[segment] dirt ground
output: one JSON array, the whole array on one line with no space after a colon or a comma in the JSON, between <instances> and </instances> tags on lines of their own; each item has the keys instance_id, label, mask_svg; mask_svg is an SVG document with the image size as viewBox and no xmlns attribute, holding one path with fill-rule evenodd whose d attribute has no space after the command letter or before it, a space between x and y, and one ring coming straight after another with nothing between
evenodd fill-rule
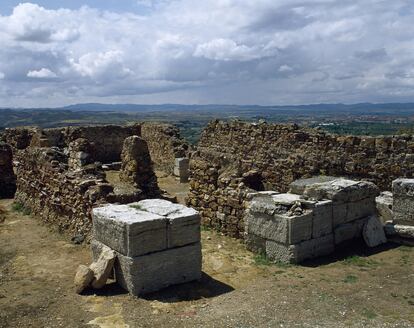
<instances>
[{"instance_id":1,"label":"dirt ground","mask_svg":"<svg viewBox=\"0 0 414 328\"><path fill-rule=\"evenodd\" d=\"M0 204L6 211L5 221L0 223L0 327L243 327L414 327L414 250L408 247L391 244L370 251L357 242L341 251L336 256L298 266L270 264L265 259L246 251L242 243L211 231L202 231L203 257L203 277L201 281L172 287L140 299L129 295L112 282L100 291L90 291L84 295L76 295L73 290L73 278L78 264L90 264L91 258L88 245L73 245L67 236L61 235L35 218L12 210L12 200L1 200ZM186 185L178 185L167 177L159 179L161 187L173 193L185 193Z\"/></svg>"}]
</instances>

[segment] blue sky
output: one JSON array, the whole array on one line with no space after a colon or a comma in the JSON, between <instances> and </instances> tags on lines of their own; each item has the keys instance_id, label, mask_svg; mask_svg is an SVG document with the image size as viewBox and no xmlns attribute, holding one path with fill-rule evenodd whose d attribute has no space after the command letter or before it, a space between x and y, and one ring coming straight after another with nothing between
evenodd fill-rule
<instances>
[{"instance_id":1,"label":"blue sky","mask_svg":"<svg viewBox=\"0 0 414 328\"><path fill-rule=\"evenodd\" d=\"M42 1L35 1L33 2L45 8L52 9L66 8L71 9L78 9L83 6L88 6L94 8L99 8L103 10L107 10L117 12L127 12L146 13L148 10L145 5L139 4L139 1L133 0L96 0L92 1L76 0L63 1L49 0L44 0ZM9 15L13 10L13 8L23 1L5 0L0 0L0 14L5 15Z\"/></svg>"},{"instance_id":2,"label":"blue sky","mask_svg":"<svg viewBox=\"0 0 414 328\"><path fill-rule=\"evenodd\" d=\"M406 0L148 0L43 1L21 2L0 0L0 106L22 106L26 107L55 106L84 102L118 103L253 104L280 104L386 102L414 102L414 2Z\"/></svg>"}]
</instances>

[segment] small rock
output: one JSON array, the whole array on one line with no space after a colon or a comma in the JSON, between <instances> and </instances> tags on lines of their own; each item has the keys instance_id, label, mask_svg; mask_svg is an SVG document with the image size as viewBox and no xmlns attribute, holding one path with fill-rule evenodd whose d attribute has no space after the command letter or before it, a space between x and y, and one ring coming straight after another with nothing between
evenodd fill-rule
<instances>
[{"instance_id":1,"label":"small rock","mask_svg":"<svg viewBox=\"0 0 414 328\"><path fill-rule=\"evenodd\" d=\"M75 244L81 244L85 239L86 238L82 235L79 234L74 236L71 239L71 241Z\"/></svg>"},{"instance_id":2,"label":"small rock","mask_svg":"<svg viewBox=\"0 0 414 328\"><path fill-rule=\"evenodd\" d=\"M92 287L96 289L102 288L106 283L112 272L113 267L116 257L116 255L114 251L108 247L104 247L97 261L90 265L90 269L94 272L94 278L92 282Z\"/></svg>"},{"instance_id":3,"label":"small rock","mask_svg":"<svg viewBox=\"0 0 414 328\"><path fill-rule=\"evenodd\" d=\"M80 265L77 270L74 281L76 293L81 294L90 284L94 278L94 272L88 267L84 265Z\"/></svg>"},{"instance_id":4,"label":"small rock","mask_svg":"<svg viewBox=\"0 0 414 328\"><path fill-rule=\"evenodd\" d=\"M366 244L370 247L375 247L379 245L383 244L387 242L387 239L385 235L384 228L382 224L379 219L375 216L371 216L365 224L363 228L363 237Z\"/></svg>"}]
</instances>

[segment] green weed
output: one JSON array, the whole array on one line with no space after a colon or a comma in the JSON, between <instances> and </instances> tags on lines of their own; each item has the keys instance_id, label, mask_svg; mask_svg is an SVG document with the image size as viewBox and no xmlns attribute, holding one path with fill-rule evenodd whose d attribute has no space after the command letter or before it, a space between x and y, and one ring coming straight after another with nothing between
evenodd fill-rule
<instances>
[{"instance_id":1,"label":"green weed","mask_svg":"<svg viewBox=\"0 0 414 328\"><path fill-rule=\"evenodd\" d=\"M359 278L353 275L348 275L344 278L343 282L348 283L356 283L358 279Z\"/></svg>"}]
</instances>

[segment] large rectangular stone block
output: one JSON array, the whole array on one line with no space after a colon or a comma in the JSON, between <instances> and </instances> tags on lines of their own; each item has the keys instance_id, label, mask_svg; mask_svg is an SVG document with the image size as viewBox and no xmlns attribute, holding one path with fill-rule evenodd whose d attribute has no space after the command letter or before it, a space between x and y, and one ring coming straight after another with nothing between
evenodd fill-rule
<instances>
[{"instance_id":1,"label":"large rectangular stone block","mask_svg":"<svg viewBox=\"0 0 414 328\"><path fill-rule=\"evenodd\" d=\"M402 195L394 195L393 200L393 215L394 213L393 221L395 224L406 225L414 225L414 197Z\"/></svg>"},{"instance_id":2,"label":"large rectangular stone block","mask_svg":"<svg viewBox=\"0 0 414 328\"><path fill-rule=\"evenodd\" d=\"M165 200L157 199L150 199L146 200L143 200L134 204L144 211L157 215L163 216L167 221L167 247L170 248L178 247L198 242L200 241L200 215L196 210L179 204L175 204Z\"/></svg>"},{"instance_id":3,"label":"large rectangular stone block","mask_svg":"<svg viewBox=\"0 0 414 328\"><path fill-rule=\"evenodd\" d=\"M272 241L266 241L266 254L268 258L275 261L279 261L283 263L298 263L302 262L306 260L328 255L334 252L334 240L333 233L322 237L309 240L293 245L287 245L279 243Z\"/></svg>"},{"instance_id":4,"label":"large rectangular stone block","mask_svg":"<svg viewBox=\"0 0 414 328\"><path fill-rule=\"evenodd\" d=\"M197 243L181 247L136 257L129 257L118 253L115 265L115 276L117 283L132 294L137 296L157 291L170 286L201 279L202 256L201 258L201 244ZM94 253L99 253L102 244L96 241L92 241L92 249Z\"/></svg>"},{"instance_id":5,"label":"large rectangular stone block","mask_svg":"<svg viewBox=\"0 0 414 328\"><path fill-rule=\"evenodd\" d=\"M312 228L313 214L311 211L307 211L302 215L292 216L287 218L288 220L289 231L288 244L296 244L302 241L311 239L312 235ZM276 217L279 215L275 215Z\"/></svg>"},{"instance_id":6,"label":"large rectangular stone block","mask_svg":"<svg viewBox=\"0 0 414 328\"><path fill-rule=\"evenodd\" d=\"M362 230L364 225L368 219L369 218L364 218L362 219L356 220L351 222L342 224L334 228L334 237L335 243L336 245L348 240L349 240L362 237Z\"/></svg>"},{"instance_id":7,"label":"large rectangular stone block","mask_svg":"<svg viewBox=\"0 0 414 328\"><path fill-rule=\"evenodd\" d=\"M101 242L123 255L133 257L162 250L167 249L167 220L165 217L142 210L134 205L116 205L111 204L93 209L92 215L93 217L93 235L95 239Z\"/></svg>"},{"instance_id":8,"label":"large rectangular stone block","mask_svg":"<svg viewBox=\"0 0 414 328\"><path fill-rule=\"evenodd\" d=\"M312 234L312 238L318 238L325 235L332 234L333 224L333 208L332 201L321 201L315 204L313 211L313 219Z\"/></svg>"},{"instance_id":9,"label":"large rectangular stone block","mask_svg":"<svg viewBox=\"0 0 414 328\"><path fill-rule=\"evenodd\" d=\"M258 254L266 252L266 239L255 235L251 233L247 234L245 234L245 239L244 239L246 247L248 250Z\"/></svg>"},{"instance_id":10,"label":"large rectangular stone block","mask_svg":"<svg viewBox=\"0 0 414 328\"><path fill-rule=\"evenodd\" d=\"M264 213L256 213L248 211L245 217L245 232L250 235L251 234L262 238L271 240L286 244L289 240L289 222L288 218L283 216L279 216L275 217Z\"/></svg>"},{"instance_id":11,"label":"large rectangular stone block","mask_svg":"<svg viewBox=\"0 0 414 328\"><path fill-rule=\"evenodd\" d=\"M344 222L349 222L369 216L377 214L376 213L376 206L375 197L370 197L358 201L352 202L347 203L347 214L346 221Z\"/></svg>"},{"instance_id":12,"label":"large rectangular stone block","mask_svg":"<svg viewBox=\"0 0 414 328\"><path fill-rule=\"evenodd\" d=\"M361 181L355 181L342 178L338 178L338 179L322 183L317 183L307 186L303 192L307 196L313 199L321 200L326 199L332 200L336 202L354 202L366 198L378 196L379 190L377 186L371 182Z\"/></svg>"}]
</instances>

